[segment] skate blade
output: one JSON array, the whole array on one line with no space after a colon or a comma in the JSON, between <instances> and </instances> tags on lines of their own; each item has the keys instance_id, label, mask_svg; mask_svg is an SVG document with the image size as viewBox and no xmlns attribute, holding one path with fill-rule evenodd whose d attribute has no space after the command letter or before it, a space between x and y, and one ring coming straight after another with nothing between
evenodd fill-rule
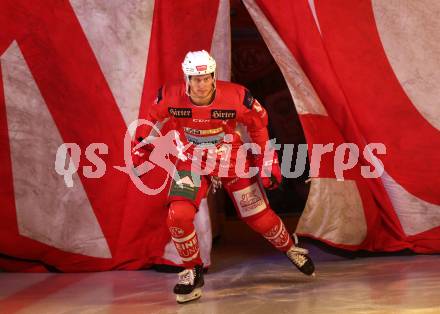
<instances>
[{"instance_id":1,"label":"skate blade","mask_svg":"<svg viewBox=\"0 0 440 314\"><path fill-rule=\"evenodd\" d=\"M316 276L316 272L314 272L310 274L304 273L303 274L309 277L315 277Z\"/></svg>"},{"instance_id":2,"label":"skate blade","mask_svg":"<svg viewBox=\"0 0 440 314\"><path fill-rule=\"evenodd\" d=\"M176 301L179 303L184 303L194 300L201 298L202 292L201 288L196 288L189 294L177 294L176 297Z\"/></svg>"}]
</instances>

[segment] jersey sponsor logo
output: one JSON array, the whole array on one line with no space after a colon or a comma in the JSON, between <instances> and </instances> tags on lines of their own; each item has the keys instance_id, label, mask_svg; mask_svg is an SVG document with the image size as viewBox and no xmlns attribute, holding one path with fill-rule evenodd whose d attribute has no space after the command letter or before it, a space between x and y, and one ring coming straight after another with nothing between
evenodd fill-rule
<instances>
[{"instance_id":1,"label":"jersey sponsor logo","mask_svg":"<svg viewBox=\"0 0 440 314\"><path fill-rule=\"evenodd\" d=\"M194 117L193 122L200 123L208 123L212 120L208 119L201 119L195 118Z\"/></svg>"},{"instance_id":2,"label":"jersey sponsor logo","mask_svg":"<svg viewBox=\"0 0 440 314\"><path fill-rule=\"evenodd\" d=\"M221 127L213 129L209 129L203 130L196 129L185 127L184 129L185 133L191 134L194 135L210 135L217 134L223 131L223 128Z\"/></svg>"},{"instance_id":3,"label":"jersey sponsor logo","mask_svg":"<svg viewBox=\"0 0 440 314\"><path fill-rule=\"evenodd\" d=\"M225 135L224 132L211 136L201 136L193 135L186 133L185 134L186 139L190 142L196 145L206 145L217 144L223 141Z\"/></svg>"},{"instance_id":4,"label":"jersey sponsor logo","mask_svg":"<svg viewBox=\"0 0 440 314\"><path fill-rule=\"evenodd\" d=\"M169 113L176 118L191 118L192 116L192 109L190 108L177 108L169 107L168 110Z\"/></svg>"},{"instance_id":5,"label":"jersey sponsor logo","mask_svg":"<svg viewBox=\"0 0 440 314\"><path fill-rule=\"evenodd\" d=\"M214 119L219 119L223 120L234 119L236 118L236 111L234 110L223 110L213 109L215 110L211 110L211 118Z\"/></svg>"}]
</instances>

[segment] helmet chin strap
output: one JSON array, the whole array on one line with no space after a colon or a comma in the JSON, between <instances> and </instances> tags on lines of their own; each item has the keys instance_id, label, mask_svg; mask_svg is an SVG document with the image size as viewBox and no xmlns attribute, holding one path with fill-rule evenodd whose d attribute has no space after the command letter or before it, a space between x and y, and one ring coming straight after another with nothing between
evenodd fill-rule
<instances>
[{"instance_id":1,"label":"helmet chin strap","mask_svg":"<svg viewBox=\"0 0 440 314\"><path fill-rule=\"evenodd\" d=\"M185 91L186 95L190 97L190 90L189 79L189 75L185 75Z\"/></svg>"}]
</instances>

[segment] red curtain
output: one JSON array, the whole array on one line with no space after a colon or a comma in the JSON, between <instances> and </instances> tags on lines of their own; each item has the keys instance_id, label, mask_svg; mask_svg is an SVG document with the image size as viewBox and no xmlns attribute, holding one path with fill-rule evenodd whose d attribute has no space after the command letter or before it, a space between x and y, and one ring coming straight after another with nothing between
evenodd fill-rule
<instances>
[{"instance_id":1,"label":"red curtain","mask_svg":"<svg viewBox=\"0 0 440 314\"><path fill-rule=\"evenodd\" d=\"M438 188L440 126L436 74L434 69L438 68L438 49L434 24L438 23L431 7L433 3L421 2L416 4L379 1L317 1L311 0L287 1L244 0L245 4L284 75L295 103L309 146L309 155L313 161L313 144L327 144L328 152L322 156L319 173L312 173L310 194L297 231L335 246L352 250L393 251L407 248L422 253L440 251L440 194ZM359 149L358 163L345 173L342 181L335 152L342 143L354 143ZM386 155L370 150L381 162L375 168L384 170L380 178L364 178L361 167L369 166L372 170L371 155L364 149L368 143L382 143L386 150Z\"/></svg>"},{"instance_id":2,"label":"red curtain","mask_svg":"<svg viewBox=\"0 0 440 314\"><path fill-rule=\"evenodd\" d=\"M219 27L217 23L220 4L226 1L138 1L134 4L123 1L46 1L42 2L6 0L0 3L0 57L2 73L0 83L0 239L0 268L6 270L32 270L57 269L63 271L87 271L117 269L136 269L150 266L155 263L179 264L166 258L173 255L165 252L169 237L165 224L166 211L163 206L164 193L154 196L144 195L136 189L126 174L113 167L124 165L123 140L128 125L139 116L143 117L157 90L165 81L182 79L180 64L187 50L214 50L213 38ZM78 170L73 176L70 187L56 171L56 158L58 147L64 143L76 143L80 151ZM95 164L85 154L91 143L104 143L108 151L95 151L105 166L105 173L94 179L84 174L103 166ZM159 178L164 175L156 168L146 180Z\"/></svg>"}]
</instances>

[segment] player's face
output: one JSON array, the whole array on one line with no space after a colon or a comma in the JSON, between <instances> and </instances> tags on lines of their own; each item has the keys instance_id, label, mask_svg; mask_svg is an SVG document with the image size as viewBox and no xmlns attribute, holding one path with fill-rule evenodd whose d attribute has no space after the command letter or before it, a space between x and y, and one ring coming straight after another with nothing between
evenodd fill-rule
<instances>
[{"instance_id":1,"label":"player's face","mask_svg":"<svg viewBox=\"0 0 440 314\"><path fill-rule=\"evenodd\" d=\"M207 74L205 75L191 76L189 82L191 99L198 104L208 104L211 99L212 94L214 86L214 80L211 74Z\"/></svg>"}]
</instances>

